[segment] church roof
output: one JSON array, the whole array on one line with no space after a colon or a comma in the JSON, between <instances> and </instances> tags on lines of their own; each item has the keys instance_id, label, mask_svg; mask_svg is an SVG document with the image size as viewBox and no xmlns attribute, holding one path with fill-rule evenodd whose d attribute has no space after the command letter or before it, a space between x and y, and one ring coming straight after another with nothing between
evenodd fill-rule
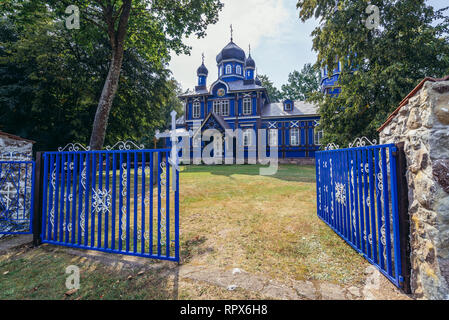
<instances>
[{"instance_id":1,"label":"church roof","mask_svg":"<svg viewBox=\"0 0 449 320\"><path fill-rule=\"evenodd\" d=\"M251 54L250 54L247 59L245 64L247 68L255 68L255 62L251 56Z\"/></svg>"},{"instance_id":2,"label":"church roof","mask_svg":"<svg viewBox=\"0 0 449 320\"><path fill-rule=\"evenodd\" d=\"M202 75L207 76L208 74L208 70L204 64L204 62L197 70L197 75L200 76Z\"/></svg>"},{"instance_id":3,"label":"church roof","mask_svg":"<svg viewBox=\"0 0 449 320\"><path fill-rule=\"evenodd\" d=\"M231 92L233 91L252 90L259 89L263 89L265 88L261 86L256 84L244 84L244 81L242 80L235 80L237 81L228 82L229 88Z\"/></svg>"},{"instance_id":4,"label":"church roof","mask_svg":"<svg viewBox=\"0 0 449 320\"><path fill-rule=\"evenodd\" d=\"M219 64L224 60L234 59L239 60L243 62L245 62L246 55L243 49L242 49L238 46L232 41L217 55L217 56L216 60L218 65Z\"/></svg>"},{"instance_id":5,"label":"church roof","mask_svg":"<svg viewBox=\"0 0 449 320\"><path fill-rule=\"evenodd\" d=\"M262 117L274 117L297 116L318 115L318 106L304 101L294 101L294 107L292 111L284 111L284 103L271 103L264 106L262 110Z\"/></svg>"}]
</instances>

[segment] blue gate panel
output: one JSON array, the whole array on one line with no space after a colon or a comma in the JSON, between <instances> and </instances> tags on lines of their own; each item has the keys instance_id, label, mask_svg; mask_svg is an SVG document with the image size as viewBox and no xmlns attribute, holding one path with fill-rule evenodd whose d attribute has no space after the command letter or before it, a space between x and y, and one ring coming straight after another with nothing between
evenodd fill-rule
<instances>
[{"instance_id":1,"label":"blue gate panel","mask_svg":"<svg viewBox=\"0 0 449 320\"><path fill-rule=\"evenodd\" d=\"M32 224L34 204L34 177L35 165L34 161L0 161L0 234L28 234L32 233Z\"/></svg>"},{"instance_id":2,"label":"blue gate panel","mask_svg":"<svg viewBox=\"0 0 449 320\"><path fill-rule=\"evenodd\" d=\"M179 261L179 188L172 192L170 174L176 174L176 185L179 186L179 172L173 169L167 162L170 149L154 150L93 151L79 152L56 152L44 154L44 168L42 241L46 243L84 249L173 261Z\"/></svg>"},{"instance_id":3,"label":"blue gate panel","mask_svg":"<svg viewBox=\"0 0 449 320\"><path fill-rule=\"evenodd\" d=\"M316 152L317 188L317 209L319 218L321 219L358 252L374 265L391 281L398 287L402 286L403 279L402 274L399 229L397 183L396 162L396 145L381 145L337 150Z\"/></svg>"}]
</instances>

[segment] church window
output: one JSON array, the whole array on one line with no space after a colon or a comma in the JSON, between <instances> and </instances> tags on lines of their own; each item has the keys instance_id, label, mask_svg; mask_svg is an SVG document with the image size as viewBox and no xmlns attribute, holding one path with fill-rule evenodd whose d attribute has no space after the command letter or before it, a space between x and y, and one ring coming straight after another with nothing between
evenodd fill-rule
<instances>
[{"instance_id":1,"label":"church window","mask_svg":"<svg viewBox=\"0 0 449 320\"><path fill-rule=\"evenodd\" d=\"M323 137L323 131L321 130L319 131L315 131L314 140L314 144L317 145L321 145L321 140Z\"/></svg>"},{"instance_id":2,"label":"church window","mask_svg":"<svg viewBox=\"0 0 449 320\"><path fill-rule=\"evenodd\" d=\"M268 134L269 140L269 146L274 147L278 146L278 129L269 129L269 136Z\"/></svg>"},{"instance_id":3,"label":"church window","mask_svg":"<svg viewBox=\"0 0 449 320\"><path fill-rule=\"evenodd\" d=\"M229 116L229 100L223 100L221 101L222 105L222 110L221 115L224 116Z\"/></svg>"},{"instance_id":4,"label":"church window","mask_svg":"<svg viewBox=\"0 0 449 320\"><path fill-rule=\"evenodd\" d=\"M300 135L299 128L291 128L290 131L290 145L293 146L299 146L300 142Z\"/></svg>"},{"instance_id":5,"label":"church window","mask_svg":"<svg viewBox=\"0 0 449 320\"><path fill-rule=\"evenodd\" d=\"M250 98L244 98L243 101L243 113L244 115L248 115L252 114L252 99Z\"/></svg>"},{"instance_id":6,"label":"church window","mask_svg":"<svg viewBox=\"0 0 449 320\"><path fill-rule=\"evenodd\" d=\"M230 111L229 104L229 100L217 100L213 102L213 112L218 115L225 116L229 116L229 109Z\"/></svg>"},{"instance_id":7,"label":"church window","mask_svg":"<svg viewBox=\"0 0 449 320\"><path fill-rule=\"evenodd\" d=\"M236 73L240 75L242 74L242 69L240 65L239 64L236 68Z\"/></svg>"},{"instance_id":8,"label":"church window","mask_svg":"<svg viewBox=\"0 0 449 320\"><path fill-rule=\"evenodd\" d=\"M252 145L252 129L244 129L243 132L243 145L244 147L248 147Z\"/></svg>"},{"instance_id":9,"label":"church window","mask_svg":"<svg viewBox=\"0 0 449 320\"><path fill-rule=\"evenodd\" d=\"M231 74L232 72L232 66L231 65L227 65L226 68L226 74Z\"/></svg>"},{"instance_id":10,"label":"church window","mask_svg":"<svg viewBox=\"0 0 449 320\"><path fill-rule=\"evenodd\" d=\"M193 105L193 118L199 118L200 116L200 102L194 102Z\"/></svg>"}]
</instances>

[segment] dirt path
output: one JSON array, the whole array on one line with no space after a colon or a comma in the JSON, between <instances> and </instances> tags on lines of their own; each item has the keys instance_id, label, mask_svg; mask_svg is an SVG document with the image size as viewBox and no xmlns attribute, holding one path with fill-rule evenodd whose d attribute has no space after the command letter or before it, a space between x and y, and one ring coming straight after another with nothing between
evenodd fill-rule
<instances>
[{"instance_id":1,"label":"dirt path","mask_svg":"<svg viewBox=\"0 0 449 320\"><path fill-rule=\"evenodd\" d=\"M242 289L258 296L268 299L293 300L407 300L411 298L404 294L391 283L373 267L368 268L365 275L366 279L365 284L360 286L343 287L326 281L300 281L284 279L272 279L258 275L251 274L241 269L236 268L229 270L209 267L205 265L179 265L167 262L156 262L148 259L126 256L109 255L98 252L69 249L67 253L81 257L81 261L89 260L97 261L119 271L125 268L137 269L141 273L147 270L158 270L162 276L169 276L174 278L175 283L187 281L199 284L203 283L226 289L230 292Z\"/></svg>"}]
</instances>

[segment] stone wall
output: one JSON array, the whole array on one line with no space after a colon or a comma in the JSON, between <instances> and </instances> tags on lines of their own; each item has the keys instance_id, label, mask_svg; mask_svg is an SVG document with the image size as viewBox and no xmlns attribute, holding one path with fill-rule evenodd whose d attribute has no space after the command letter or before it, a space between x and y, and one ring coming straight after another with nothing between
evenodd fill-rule
<instances>
[{"instance_id":1,"label":"stone wall","mask_svg":"<svg viewBox=\"0 0 449 320\"><path fill-rule=\"evenodd\" d=\"M411 261L412 270L411 279L411 286L415 297L422 299L449 299L449 81L437 81L433 80L421 83L404 102L397 112L380 131L380 140L381 144L404 142L408 169L406 176L409 188L408 194L410 221Z\"/></svg>"},{"instance_id":2,"label":"stone wall","mask_svg":"<svg viewBox=\"0 0 449 320\"><path fill-rule=\"evenodd\" d=\"M8 160L11 158L26 158L31 159L32 155L33 141L22 139L20 137L14 136L0 131L0 160Z\"/></svg>"}]
</instances>

